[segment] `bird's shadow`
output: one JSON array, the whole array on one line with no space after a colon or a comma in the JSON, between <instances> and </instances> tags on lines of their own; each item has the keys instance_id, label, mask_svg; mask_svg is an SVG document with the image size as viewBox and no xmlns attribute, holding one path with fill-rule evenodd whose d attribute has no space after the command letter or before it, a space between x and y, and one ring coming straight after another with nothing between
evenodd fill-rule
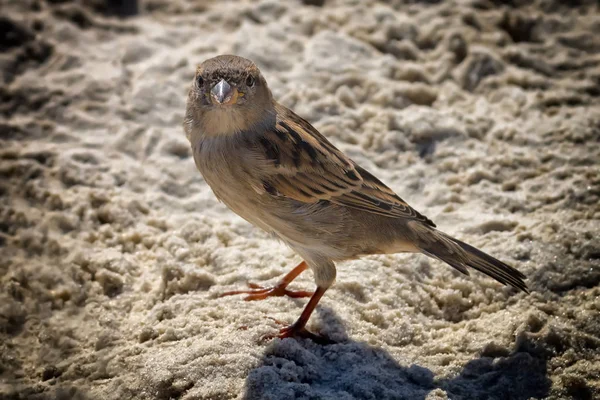
<instances>
[{"instance_id":1,"label":"bird's shadow","mask_svg":"<svg viewBox=\"0 0 600 400\"><path fill-rule=\"evenodd\" d=\"M544 398L548 393L551 385L546 373L546 360L526 352L514 352L510 354L493 354L479 357L468 362L457 376L449 378L436 376L430 369L414 364L409 366L401 365L385 350L360 342L354 341L348 337L338 316L329 307L318 307L321 319L328 327L328 335L337 343L328 345L320 345L305 339L294 339L276 340L269 344L259 365L247 376L244 400L309 399L428 399L439 398L464 399L517 399Z\"/></svg>"}]
</instances>

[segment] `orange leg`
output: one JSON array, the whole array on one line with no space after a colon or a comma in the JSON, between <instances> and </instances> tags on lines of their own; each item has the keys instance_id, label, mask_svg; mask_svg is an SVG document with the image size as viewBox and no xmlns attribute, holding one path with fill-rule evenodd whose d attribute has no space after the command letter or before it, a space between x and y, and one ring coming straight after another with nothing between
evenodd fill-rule
<instances>
[{"instance_id":1,"label":"orange leg","mask_svg":"<svg viewBox=\"0 0 600 400\"><path fill-rule=\"evenodd\" d=\"M288 290L287 287L295 278L308 268L308 266L305 261L303 261L299 264L287 274L283 278L279 283L271 287L262 287L258 285L250 283L247 285L252 289L248 290L239 290L222 293L219 297L241 294L249 294L244 299L245 301L258 300L262 300L272 296L288 296L293 298L310 297L314 293L306 291L296 291Z\"/></svg>"},{"instance_id":2,"label":"orange leg","mask_svg":"<svg viewBox=\"0 0 600 400\"><path fill-rule=\"evenodd\" d=\"M327 289L328 288L318 287L316 290L296 322L289 326L281 329L277 337L282 338L286 338L296 336L308 338L320 344L330 344L332 342L326 338L312 333L305 328L306 324L321 298Z\"/></svg>"}]
</instances>

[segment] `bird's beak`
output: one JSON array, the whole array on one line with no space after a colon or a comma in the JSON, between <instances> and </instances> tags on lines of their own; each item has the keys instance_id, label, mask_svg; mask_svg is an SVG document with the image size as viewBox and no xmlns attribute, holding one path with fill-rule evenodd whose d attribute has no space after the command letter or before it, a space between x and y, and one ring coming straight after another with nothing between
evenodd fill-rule
<instances>
[{"instance_id":1,"label":"bird's beak","mask_svg":"<svg viewBox=\"0 0 600 400\"><path fill-rule=\"evenodd\" d=\"M238 98L238 93L237 88L231 86L228 82L223 79L213 87L210 92L213 104L227 105L231 105L236 103Z\"/></svg>"}]
</instances>

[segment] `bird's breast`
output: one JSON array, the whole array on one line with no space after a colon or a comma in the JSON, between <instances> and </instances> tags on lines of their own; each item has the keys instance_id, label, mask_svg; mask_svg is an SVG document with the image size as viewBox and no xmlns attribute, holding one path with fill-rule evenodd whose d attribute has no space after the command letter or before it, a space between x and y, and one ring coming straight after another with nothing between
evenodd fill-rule
<instances>
[{"instance_id":1,"label":"bird's breast","mask_svg":"<svg viewBox=\"0 0 600 400\"><path fill-rule=\"evenodd\" d=\"M326 201L308 204L295 200L272 195L265 191L256 190L256 186L262 184L256 173L258 167L255 163L256 157L239 143L228 143L217 138L210 138L193 146L194 159L198 169L218 199L241 217L258 227L276 236L293 248L305 254L314 252L332 259L344 259L353 257L360 250L348 240L354 226L349 225L348 213L345 207L335 206Z\"/></svg>"},{"instance_id":2,"label":"bird's breast","mask_svg":"<svg viewBox=\"0 0 600 400\"><path fill-rule=\"evenodd\" d=\"M250 172L253 167L248 161L248 151L237 144L220 138L208 138L193 146L193 154L196 165L204 179L211 188L217 198L237 214L248 221L268 231L273 231L264 221L263 211L267 208L264 203L265 199L254 190L251 183L253 178Z\"/></svg>"}]
</instances>

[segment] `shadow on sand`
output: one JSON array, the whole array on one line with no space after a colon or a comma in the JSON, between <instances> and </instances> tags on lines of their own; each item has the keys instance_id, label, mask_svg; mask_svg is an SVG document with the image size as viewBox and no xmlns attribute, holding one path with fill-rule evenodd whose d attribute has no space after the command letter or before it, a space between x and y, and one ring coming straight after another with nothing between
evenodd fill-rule
<instances>
[{"instance_id":1,"label":"shadow on sand","mask_svg":"<svg viewBox=\"0 0 600 400\"><path fill-rule=\"evenodd\" d=\"M526 352L517 352L499 357L480 357L467 363L459 375L453 378L437 378L431 370L418 365L402 366L385 350L352 340L348 337L337 315L328 307L319 307L318 312L322 321L336 332L331 337L337 343L329 345L318 345L309 340L276 340L267 347L260 365L249 373L246 384L245 400L308 399L348 400L353 399L432 399L437 398L466 399L518 399L543 398L549 393L550 381L546 375L546 360Z\"/></svg>"}]
</instances>

